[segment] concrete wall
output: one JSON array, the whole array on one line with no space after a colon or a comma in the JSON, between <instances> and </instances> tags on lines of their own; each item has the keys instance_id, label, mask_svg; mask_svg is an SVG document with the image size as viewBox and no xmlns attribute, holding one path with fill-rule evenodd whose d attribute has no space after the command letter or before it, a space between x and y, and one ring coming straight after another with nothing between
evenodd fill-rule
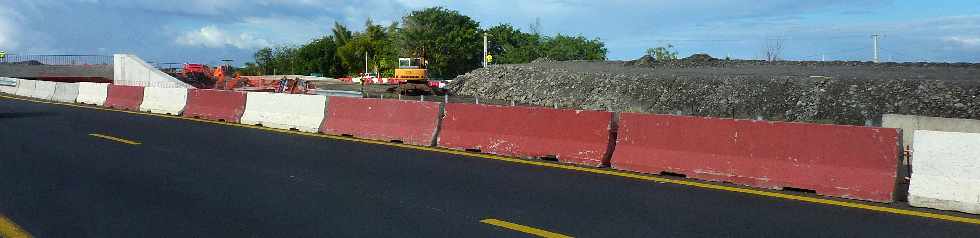
<instances>
[{"instance_id":1,"label":"concrete wall","mask_svg":"<svg viewBox=\"0 0 980 238\"><path fill-rule=\"evenodd\" d=\"M78 89L77 102L87 104L92 104L102 106L105 102L107 98L107 92L108 84L104 83L93 83L83 82L78 84Z\"/></svg>"},{"instance_id":2,"label":"concrete wall","mask_svg":"<svg viewBox=\"0 0 980 238\"><path fill-rule=\"evenodd\" d=\"M55 92L51 100L62 102L71 103L77 102L76 101L78 94L79 83L57 83Z\"/></svg>"},{"instance_id":3,"label":"concrete wall","mask_svg":"<svg viewBox=\"0 0 980 238\"><path fill-rule=\"evenodd\" d=\"M113 69L113 65L34 65L12 64L0 64L0 76L5 77L34 79L38 78L55 77L76 77L99 78L103 78L107 80L112 80L114 76Z\"/></svg>"},{"instance_id":4,"label":"concrete wall","mask_svg":"<svg viewBox=\"0 0 980 238\"><path fill-rule=\"evenodd\" d=\"M282 129L297 129L301 131L314 133L318 132L325 115L327 100L327 96L315 95L289 94L258 92L248 92L247 95L245 111L241 119L241 123L250 125L261 124L268 127Z\"/></svg>"},{"instance_id":5,"label":"concrete wall","mask_svg":"<svg viewBox=\"0 0 980 238\"><path fill-rule=\"evenodd\" d=\"M915 154L912 161L914 170L912 174L909 192L909 203L914 206L959 211L976 214L980 214L980 145L980 134L972 133L946 132L918 130L913 133L917 140L914 146Z\"/></svg>"},{"instance_id":6,"label":"concrete wall","mask_svg":"<svg viewBox=\"0 0 980 238\"><path fill-rule=\"evenodd\" d=\"M0 77L0 93L11 94L15 94L16 92L19 79L14 78Z\"/></svg>"},{"instance_id":7,"label":"concrete wall","mask_svg":"<svg viewBox=\"0 0 980 238\"><path fill-rule=\"evenodd\" d=\"M36 85L37 81L33 80L28 80L20 79L15 94L15 95L25 97L30 97L33 95Z\"/></svg>"},{"instance_id":8,"label":"concrete wall","mask_svg":"<svg viewBox=\"0 0 980 238\"><path fill-rule=\"evenodd\" d=\"M38 99L47 100L51 100L55 92L56 86L56 82L42 81L35 81L35 89L31 97Z\"/></svg>"},{"instance_id":9,"label":"concrete wall","mask_svg":"<svg viewBox=\"0 0 980 238\"><path fill-rule=\"evenodd\" d=\"M178 115L183 111L186 105L188 92L187 89L175 88L162 88L148 87L144 89L143 101L139 108L140 111L150 112L163 114Z\"/></svg>"},{"instance_id":10,"label":"concrete wall","mask_svg":"<svg viewBox=\"0 0 980 238\"><path fill-rule=\"evenodd\" d=\"M118 85L135 86L166 88L195 88L161 71L150 65L135 55L121 54L114 54L114 84Z\"/></svg>"},{"instance_id":11,"label":"concrete wall","mask_svg":"<svg viewBox=\"0 0 980 238\"><path fill-rule=\"evenodd\" d=\"M885 114L882 118L882 126L888 128L899 128L903 130L902 134L904 145L909 146L913 145L914 138L913 133L917 130L943 131L948 132L957 132L980 133L980 120L945 118L905 115L891 114Z\"/></svg>"}]
</instances>

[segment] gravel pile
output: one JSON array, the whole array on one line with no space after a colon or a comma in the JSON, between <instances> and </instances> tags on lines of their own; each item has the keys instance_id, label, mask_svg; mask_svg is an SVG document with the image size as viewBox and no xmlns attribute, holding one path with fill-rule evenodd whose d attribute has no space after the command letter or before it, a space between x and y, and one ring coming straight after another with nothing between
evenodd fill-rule
<instances>
[{"instance_id":1,"label":"gravel pile","mask_svg":"<svg viewBox=\"0 0 980 238\"><path fill-rule=\"evenodd\" d=\"M452 94L537 105L584 109L723 117L861 125L878 122L882 114L891 113L945 117L980 119L980 64L957 64L895 63L875 64L864 62L774 62L714 59L706 55L695 55L678 61L660 62L647 58L634 61L564 61L537 60L529 64L495 65L457 77L449 87Z\"/></svg>"}]
</instances>

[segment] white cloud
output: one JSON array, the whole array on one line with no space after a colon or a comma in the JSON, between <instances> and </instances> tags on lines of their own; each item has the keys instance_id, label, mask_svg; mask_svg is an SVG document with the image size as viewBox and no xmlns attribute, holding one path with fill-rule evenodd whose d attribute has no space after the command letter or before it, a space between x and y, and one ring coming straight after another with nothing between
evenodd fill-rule
<instances>
[{"instance_id":1,"label":"white cloud","mask_svg":"<svg viewBox=\"0 0 980 238\"><path fill-rule=\"evenodd\" d=\"M945 40L948 42L960 45L964 47L972 48L975 47L980 47L980 37L962 36L953 36L951 37L947 37Z\"/></svg>"},{"instance_id":2,"label":"white cloud","mask_svg":"<svg viewBox=\"0 0 980 238\"><path fill-rule=\"evenodd\" d=\"M227 33L213 25L209 25L194 31L187 32L177 37L176 42L181 45L211 48L216 48L233 47L241 49L253 49L270 46L271 45L267 40L258 38L248 33L240 33L236 35Z\"/></svg>"},{"instance_id":3,"label":"white cloud","mask_svg":"<svg viewBox=\"0 0 980 238\"><path fill-rule=\"evenodd\" d=\"M19 43L17 39L18 33L20 32L18 23L21 19L20 15L12 11L12 9L0 9L0 50L7 50L16 49L19 47Z\"/></svg>"}]
</instances>

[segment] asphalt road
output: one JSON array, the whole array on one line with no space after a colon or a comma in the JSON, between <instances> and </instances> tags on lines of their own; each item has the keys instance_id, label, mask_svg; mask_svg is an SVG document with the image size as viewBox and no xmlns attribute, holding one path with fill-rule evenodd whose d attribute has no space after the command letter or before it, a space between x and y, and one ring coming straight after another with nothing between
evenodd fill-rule
<instances>
[{"instance_id":1,"label":"asphalt road","mask_svg":"<svg viewBox=\"0 0 980 238\"><path fill-rule=\"evenodd\" d=\"M962 223L671 184L662 184L622 177L435 152L152 116L29 102L0 98L0 212L35 237L528 237L532 235L480 222L485 219L494 219L576 237L980 237L980 225ZM100 134L141 143L134 145L89 135Z\"/></svg>"}]
</instances>

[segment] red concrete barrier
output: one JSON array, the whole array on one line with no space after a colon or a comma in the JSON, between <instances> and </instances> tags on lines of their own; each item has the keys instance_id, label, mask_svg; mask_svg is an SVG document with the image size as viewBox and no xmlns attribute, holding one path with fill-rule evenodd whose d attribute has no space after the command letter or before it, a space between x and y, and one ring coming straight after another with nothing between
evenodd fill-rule
<instances>
[{"instance_id":1,"label":"red concrete barrier","mask_svg":"<svg viewBox=\"0 0 980 238\"><path fill-rule=\"evenodd\" d=\"M440 147L459 149L476 149L482 152L508 156L535 157L554 157L562 162L593 166L600 166L608 164L611 136L612 113L595 111L559 110L555 109L528 107L515 107L468 104L451 104L446 106L438 141Z\"/></svg>"},{"instance_id":2,"label":"red concrete barrier","mask_svg":"<svg viewBox=\"0 0 980 238\"><path fill-rule=\"evenodd\" d=\"M326 116L319 130L326 134L345 135L376 140L393 141L399 141L408 144L427 146L432 146L438 125L441 103L431 102L372 99L367 99L343 97L330 97L328 101Z\"/></svg>"},{"instance_id":3,"label":"red concrete barrier","mask_svg":"<svg viewBox=\"0 0 980 238\"><path fill-rule=\"evenodd\" d=\"M138 111L143 99L144 88L140 86L109 85L108 85L107 96L104 106L112 108L136 111Z\"/></svg>"},{"instance_id":4,"label":"red concrete barrier","mask_svg":"<svg viewBox=\"0 0 980 238\"><path fill-rule=\"evenodd\" d=\"M246 93L242 92L222 90L209 90L195 89L188 92L188 100L186 108L183 114L184 117L197 118L212 120L232 122L239 122L245 110L246 98Z\"/></svg>"},{"instance_id":5,"label":"red concrete barrier","mask_svg":"<svg viewBox=\"0 0 980 238\"><path fill-rule=\"evenodd\" d=\"M611 162L613 168L646 173L678 173L694 178L716 181L723 181L763 188L780 189L792 188L812 190L819 194L847 198L886 202L892 201L899 155L899 135L896 129L830 125L742 120L680 116L622 113L619 121L617 145Z\"/></svg>"}]
</instances>

